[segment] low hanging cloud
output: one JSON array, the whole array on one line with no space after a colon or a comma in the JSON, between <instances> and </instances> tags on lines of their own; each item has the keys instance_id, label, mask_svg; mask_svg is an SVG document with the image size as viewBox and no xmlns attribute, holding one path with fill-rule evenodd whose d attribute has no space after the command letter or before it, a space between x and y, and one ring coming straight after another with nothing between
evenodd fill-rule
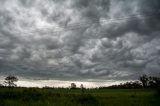
<instances>
[{"instance_id":1,"label":"low hanging cloud","mask_svg":"<svg viewBox=\"0 0 160 106\"><path fill-rule=\"evenodd\" d=\"M157 75L160 71L160 0L154 0L150 1L142 0L71 0L46 0L48 1L40 0L2 0L0 3L0 75L4 76L10 74L14 74L23 77L33 79L49 79L72 80L93 79L116 80L130 80L137 79L142 74Z\"/></svg>"}]
</instances>

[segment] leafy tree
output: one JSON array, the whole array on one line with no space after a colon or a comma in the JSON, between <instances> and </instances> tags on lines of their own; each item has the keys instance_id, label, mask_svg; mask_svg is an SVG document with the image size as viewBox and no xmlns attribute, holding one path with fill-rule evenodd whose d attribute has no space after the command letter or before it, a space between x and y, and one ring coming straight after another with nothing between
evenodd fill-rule
<instances>
[{"instance_id":1,"label":"leafy tree","mask_svg":"<svg viewBox=\"0 0 160 106\"><path fill-rule=\"evenodd\" d=\"M155 88L160 87L160 78L158 77L150 76L149 79L149 85L148 86L152 88Z\"/></svg>"},{"instance_id":2,"label":"leafy tree","mask_svg":"<svg viewBox=\"0 0 160 106\"><path fill-rule=\"evenodd\" d=\"M13 82L17 82L18 80L18 78L14 76L10 75L6 77L4 82L5 84L6 85L10 87L13 87L18 86Z\"/></svg>"},{"instance_id":3,"label":"leafy tree","mask_svg":"<svg viewBox=\"0 0 160 106\"><path fill-rule=\"evenodd\" d=\"M143 86L143 87L147 87L148 85L148 81L149 79L147 75L145 74L141 76L140 76L139 80L140 80Z\"/></svg>"},{"instance_id":4,"label":"leafy tree","mask_svg":"<svg viewBox=\"0 0 160 106\"><path fill-rule=\"evenodd\" d=\"M76 84L75 83L71 83L71 89L75 89L76 88Z\"/></svg>"}]
</instances>

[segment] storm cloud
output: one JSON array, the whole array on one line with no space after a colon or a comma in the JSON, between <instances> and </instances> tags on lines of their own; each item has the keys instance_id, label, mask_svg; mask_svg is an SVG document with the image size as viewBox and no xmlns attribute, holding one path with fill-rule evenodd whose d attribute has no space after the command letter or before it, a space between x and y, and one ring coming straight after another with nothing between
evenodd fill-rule
<instances>
[{"instance_id":1,"label":"storm cloud","mask_svg":"<svg viewBox=\"0 0 160 106\"><path fill-rule=\"evenodd\" d=\"M144 73L152 75L157 75L160 71L160 0L84 0L0 0L0 75L4 76L10 74L14 74L23 77L33 79L46 79L73 80L92 79L115 80L134 80Z\"/></svg>"}]
</instances>

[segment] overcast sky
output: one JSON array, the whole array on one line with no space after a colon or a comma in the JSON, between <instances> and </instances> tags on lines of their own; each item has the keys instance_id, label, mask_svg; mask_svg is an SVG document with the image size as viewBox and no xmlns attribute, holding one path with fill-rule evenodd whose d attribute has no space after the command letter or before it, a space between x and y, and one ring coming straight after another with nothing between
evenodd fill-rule
<instances>
[{"instance_id":1,"label":"overcast sky","mask_svg":"<svg viewBox=\"0 0 160 106\"><path fill-rule=\"evenodd\" d=\"M32 80L40 79L41 80L73 80L81 81L88 80L114 80L118 81L123 80L134 80L143 74L156 75L160 73L160 0L0 0L0 76L13 75Z\"/></svg>"}]
</instances>

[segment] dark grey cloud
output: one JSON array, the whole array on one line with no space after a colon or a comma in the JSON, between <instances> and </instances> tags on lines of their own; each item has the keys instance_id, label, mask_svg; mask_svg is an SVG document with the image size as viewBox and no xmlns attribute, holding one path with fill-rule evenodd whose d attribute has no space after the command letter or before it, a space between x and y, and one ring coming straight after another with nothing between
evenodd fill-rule
<instances>
[{"instance_id":1,"label":"dark grey cloud","mask_svg":"<svg viewBox=\"0 0 160 106\"><path fill-rule=\"evenodd\" d=\"M144 73L154 75L160 72L160 30L160 0L154 0L150 1L142 0L71 0L50 0L46 1L40 0L7 0L3 1L0 1L0 75L16 74L16 75L28 78L37 79L35 78L46 79L80 79L78 80L87 79L111 79L118 80L135 79L140 75Z\"/></svg>"}]
</instances>

